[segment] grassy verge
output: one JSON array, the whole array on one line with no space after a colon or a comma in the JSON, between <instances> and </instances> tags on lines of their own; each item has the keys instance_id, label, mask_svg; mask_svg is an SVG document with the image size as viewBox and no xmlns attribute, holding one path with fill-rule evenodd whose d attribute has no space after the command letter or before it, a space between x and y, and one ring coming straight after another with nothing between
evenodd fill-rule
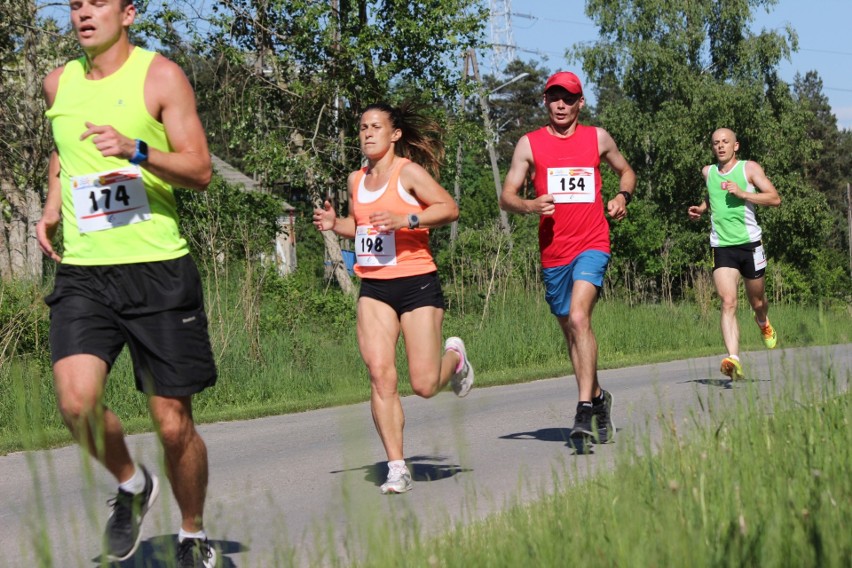
<instances>
[{"instance_id":1,"label":"grassy verge","mask_svg":"<svg viewBox=\"0 0 852 568\"><path fill-rule=\"evenodd\" d=\"M852 456L849 434L852 417L852 393L837 395L833 385L817 384L815 379L802 378L795 392L777 393L774 397L741 396L736 407L712 410L705 425L685 435L668 431L654 456L650 453L650 442L620 439L619 462L613 471L596 475L594 479L566 486L528 506L518 506L479 522L457 528L441 538L424 540L397 525L380 538L383 546L371 548L366 566L564 566L575 561L585 566L766 566L847 567L852 556L852 534L848 529L852 520L852 478L849 473Z\"/></svg>"},{"instance_id":2,"label":"grassy verge","mask_svg":"<svg viewBox=\"0 0 852 568\"><path fill-rule=\"evenodd\" d=\"M354 305L337 303L316 307L329 315L317 322L298 313L311 298L297 298L287 307L265 306L266 313L257 312L243 291L253 287L235 279L230 289L208 288L208 310L220 379L216 386L194 398L194 415L199 422L245 419L366 401L369 397L369 380L357 350L354 326ZM462 313L450 307L444 325L445 336L458 335L464 339L477 370L478 387L512 383L572 373L564 341L539 289L509 288L490 298L487 311L468 308ZM593 321L599 345L599 366L603 369L723 353L717 310L692 304L631 306L604 298L597 306ZM71 442L57 414L49 362L43 357L0 357L0 454L23 449L37 449ZM779 335L779 348L851 342L848 308L827 310L816 307L785 305L772 307L770 315ZM107 388L106 401L122 420L128 433L151 430L145 398L135 391L130 362L125 351L114 366ZM742 350L762 349L761 337L746 307L740 310ZM410 394L401 342L398 355L402 394ZM291 297L299 291L292 288L282 291L282 297ZM248 320L259 322L255 327L245 327Z\"/></svg>"}]
</instances>

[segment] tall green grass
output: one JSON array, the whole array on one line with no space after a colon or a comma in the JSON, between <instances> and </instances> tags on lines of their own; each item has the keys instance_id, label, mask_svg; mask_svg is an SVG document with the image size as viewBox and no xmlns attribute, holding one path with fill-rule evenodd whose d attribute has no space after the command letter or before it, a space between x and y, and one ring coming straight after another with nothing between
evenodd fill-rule
<instances>
[{"instance_id":1,"label":"tall green grass","mask_svg":"<svg viewBox=\"0 0 852 568\"><path fill-rule=\"evenodd\" d=\"M710 567L739 566L848 567L852 561L852 491L852 445L849 436L852 413L852 393L837 394L834 382L802 376L799 384L768 397L743 390L734 407L714 408L685 435L670 428L654 454L647 433L619 439L618 463L613 471L596 475L593 479L556 487L556 491L529 505L517 506L479 522L457 528L438 538L423 538L397 525L377 537L385 545L372 548L362 566L461 567L569 566L576 563L587 567L672 566Z\"/></svg>"},{"instance_id":2,"label":"tall green grass","mask_svg":"<svg viewBox=\"0 0 852 568\"><path fill-rule=\"evenodd\" d=\"M315 291L297 279L276 279L255 270L211 275L206 286L210 330L219 371L218 384L194 398L194 417L200 422L240 419L320 408L369 400L369 380L358 352L354 326L354 302L333 290ZM475 290L447 289L451 304L445 318L444 336L461 335L476 367L478 386L505 384L572 373L565 342L538 286L513 286L504 284L494 287L484 307L485 295ZM717 308L688 303L671 305L633 305L603 297L595 309L593 324L599 344L599 365L601 369L722 353ZM18 354L8 347L0 353L0 453L71 443L57 412L46 345L47 313L37 292L27 298L28 327L27 344L36 346ZM851 342L848 310L783 304L770 309L781 347ZM129 433L151 429L145 397L135 391L129 357L123 353L112 370L106 392L106 401L122 420ZM739 313L742 350L762 349L761 337L744 302ZM410 395L404 351L400 342L398 353L401 393Z\"/></svg>"}]
</instances>

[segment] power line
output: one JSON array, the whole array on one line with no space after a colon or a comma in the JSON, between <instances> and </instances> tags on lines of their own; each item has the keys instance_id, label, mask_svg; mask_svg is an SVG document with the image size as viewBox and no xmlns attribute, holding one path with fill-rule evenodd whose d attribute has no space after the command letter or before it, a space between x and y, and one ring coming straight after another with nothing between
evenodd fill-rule
<instances>
[{"instance_id":1,"label":"power line","mask_svg":"<svg viewBox=\"0 0 852 568\"><path fill-rule=\"evenodd\" d=\"M586 26L597 27L595 24L588 22L572 20L567 20L551 18L543 18L530 14L526 14L522 13L512 12L511 15L515 17L519 17L534 20L543 20L551 22L562 23L567 23Z\"/></svg>"},{"instance_id":2,"label":"power line","mask_svg":"<svg viewBox=\"0 0 852 568\"><path fill-rule=\"evenodd\" d=\"M831 50L809 49L804 48L800 48L799 51L805 51L809 52L822 53L840 55L852 56L852 53L848 52L837 51Z\"/></svg>"}]
</instances>

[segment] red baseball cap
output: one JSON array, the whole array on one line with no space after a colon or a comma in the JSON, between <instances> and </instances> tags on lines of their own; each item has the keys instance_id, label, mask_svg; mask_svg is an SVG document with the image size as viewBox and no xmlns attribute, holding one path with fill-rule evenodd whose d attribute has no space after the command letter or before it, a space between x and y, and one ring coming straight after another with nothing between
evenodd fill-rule
<instances>
[{"instance_id":1,"label":"red baseball cap","mask_svg":"<svg viewBox=\"0 0 852 568\"><path fill-rule=\"evenodd\" d=\"M554 74L547 80L544 91L546 91L552 87L557 86L561 87L573 94L582 94L582 85L580 80L573 72L563 71Z\"/></svg>"}]
</instances>

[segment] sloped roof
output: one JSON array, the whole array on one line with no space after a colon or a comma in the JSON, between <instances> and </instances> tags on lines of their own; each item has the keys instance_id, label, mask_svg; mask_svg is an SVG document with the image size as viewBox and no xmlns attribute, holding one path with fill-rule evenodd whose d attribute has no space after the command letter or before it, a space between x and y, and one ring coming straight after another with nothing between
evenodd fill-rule
<instances>
[{"instance_id":1,"label":"sloped roof","mask_svg":"<svg viewBox=\"0 0 852 568\"><path fill-rule=\"evenodd\" d=\"M241 172L225 161L211 153L211 159L213 168L226 182L236 185L242 185L246 191L263 191L262 184ZM293 206L282 200L283 208L288 211L293 210Z\"/></svg>"}]
</instances>

